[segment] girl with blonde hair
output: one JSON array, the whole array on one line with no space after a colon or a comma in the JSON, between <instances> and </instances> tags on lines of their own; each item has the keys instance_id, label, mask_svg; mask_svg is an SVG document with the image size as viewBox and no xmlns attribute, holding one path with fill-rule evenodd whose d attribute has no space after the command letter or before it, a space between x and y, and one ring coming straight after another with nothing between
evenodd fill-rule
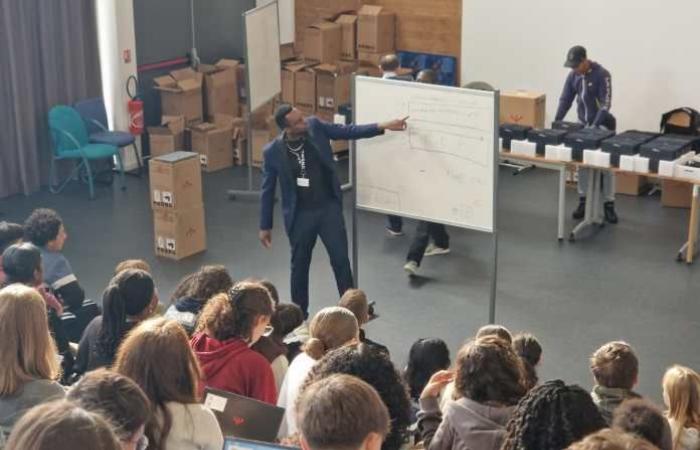
<instances>
[{"instance_id":1,"label":"girl with blonde hair","mask_svg":"<svg viewBox=\"0 0 700 450\"><path fill-rule=\"evenodd\" d=\"M294 407L302 385L314 365L328 352L344 345L357 342L359 337L359 326L354 314L348 309L341 307L327 307L318 312L313 318L309 327L310 338L303 347L303 351L291 363L283 381L277 404L286 409L285 415L281 424L278 436L282 438L295 434L298 430L294 411Z\"/></svg>"},{"instance_id":2,"label":"girl with blonde hair","mask_svg":"<svg viewBox=\"0 0 700 450\"><path fill-rule=\"evenodd\" d=\"M692 369L679 365L675 365L666 370L662 383L664 401L668 409L666 414L672 429L673 450L700 450L700 375Z\"/></svg>"},{"instance_id":3,"label":"girl with blonde hair","mask_svg":"<svg viewBox=\"0 0 700 450\"><path fill-rule=\"evenodd\" d=\"M0 362L0 438L0 444L9 433L16 421L28 410L38 404L51 400L63 398L65 393L62 387L55 381L60 375L59 359L55 344L49 332L47 313L43 297L34 289L21 284L12 284L0 290Z\"/></svg>"}]
</instances>

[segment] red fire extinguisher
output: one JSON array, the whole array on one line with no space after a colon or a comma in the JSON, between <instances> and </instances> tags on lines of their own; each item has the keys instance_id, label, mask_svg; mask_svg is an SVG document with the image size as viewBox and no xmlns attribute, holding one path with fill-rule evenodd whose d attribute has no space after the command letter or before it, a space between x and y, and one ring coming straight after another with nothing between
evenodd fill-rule
<instances>
[{"instance_id":1,"label":"red fire extinguisher","mask_svg":"<svg viewBox=\"0 0 700 450\"><path fill-rule=\"evenodd\" d=\"M144 123L143 102L140 98L140 91L138 81L133 75L128 78L126 86L127 92L130 98L127 105L129 117L129 130L132 135L137 136L142 134L144 130ZM131 91L132 81L135 88L135 92Z\"/></svg>"}]
</instances>

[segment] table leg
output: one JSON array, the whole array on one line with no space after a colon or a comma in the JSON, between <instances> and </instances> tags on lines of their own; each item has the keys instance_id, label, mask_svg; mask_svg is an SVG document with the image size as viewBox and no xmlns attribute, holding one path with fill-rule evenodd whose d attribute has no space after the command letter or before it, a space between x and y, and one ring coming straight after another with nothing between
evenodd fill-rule
<instances>
[{"instance_id":1,"label":"table leg","mask_svg":"<svg viewBox=\"0 0 700 450\"><path fill-rule=\"evenodd\" d=\"M559 183L559 187L558 210L558 238L560 242L564 239L565 229L565 206L566 184L566 171L567 169L565 165L560 166Z\"/></svg>"},{"instance_id":2,"label":"table leg","mask_svg":"<svg viewBox=\"0 0 700 450\"><path fill-rule=\"evenodd\" d=\"M689 227L686 254L686 264L692 264L693 262L698 232L698 198L700 189L698 185L693 185Z\"/></svg>"}]
</instances>

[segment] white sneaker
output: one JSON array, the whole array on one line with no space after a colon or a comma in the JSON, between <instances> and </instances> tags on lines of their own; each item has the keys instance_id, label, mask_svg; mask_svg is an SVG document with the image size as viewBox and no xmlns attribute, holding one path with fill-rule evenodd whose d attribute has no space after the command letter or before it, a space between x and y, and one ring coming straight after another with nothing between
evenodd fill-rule
<instances>
[{"instance_id":1,"label":"white sneaker","mask_svg":"<svg viewBox=\"0 0 700 450\"><path fill-rule=\"evenodd\" d=\"M399 237L404 235L404 232L402 231L397 231L392 229L388 227L386 227L386 230L389 236L392 237Z\"/></svg>"},{"instance_id":2,"label":"white sneaker","mask_svg":"<svg viewBox=\"0 0 700 450\"><path fill-rule=\"evenodd\" d=\"M409 276L413 276L417 274L418 268L418 264L414 261L409 261L403 266L404 270Z\"/></svg>"},{"instance_id":3,"label":"white sneaker","mask_svg":"<svg viewBox=\"0 0 700 450\"><path fill-rule=\"evenodd\" d=\"M432 243L430 243L426 248L425 253L424 251L424 256L433 256L449 254L450 253L450 249L449 248L445 248L439 247Z\"/></svg>"}]
</instances>

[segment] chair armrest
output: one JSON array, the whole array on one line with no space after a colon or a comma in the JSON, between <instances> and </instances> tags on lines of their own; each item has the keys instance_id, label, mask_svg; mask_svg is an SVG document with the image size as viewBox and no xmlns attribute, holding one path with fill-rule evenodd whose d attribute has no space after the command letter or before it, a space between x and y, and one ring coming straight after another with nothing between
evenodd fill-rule
<instances>
[{"instance_id":1,"label":"chair armrest","mask_svg":"<svg viewBox=\"0 0 700 450\"><path fill-rule=\"evenodd\" d=\"M109 132L109 129L103 124L99 121L95 119L90 119L90 123L91 121L93 124L98 126L101 130L105 132Z\"/></svg>"}]
</instances>

